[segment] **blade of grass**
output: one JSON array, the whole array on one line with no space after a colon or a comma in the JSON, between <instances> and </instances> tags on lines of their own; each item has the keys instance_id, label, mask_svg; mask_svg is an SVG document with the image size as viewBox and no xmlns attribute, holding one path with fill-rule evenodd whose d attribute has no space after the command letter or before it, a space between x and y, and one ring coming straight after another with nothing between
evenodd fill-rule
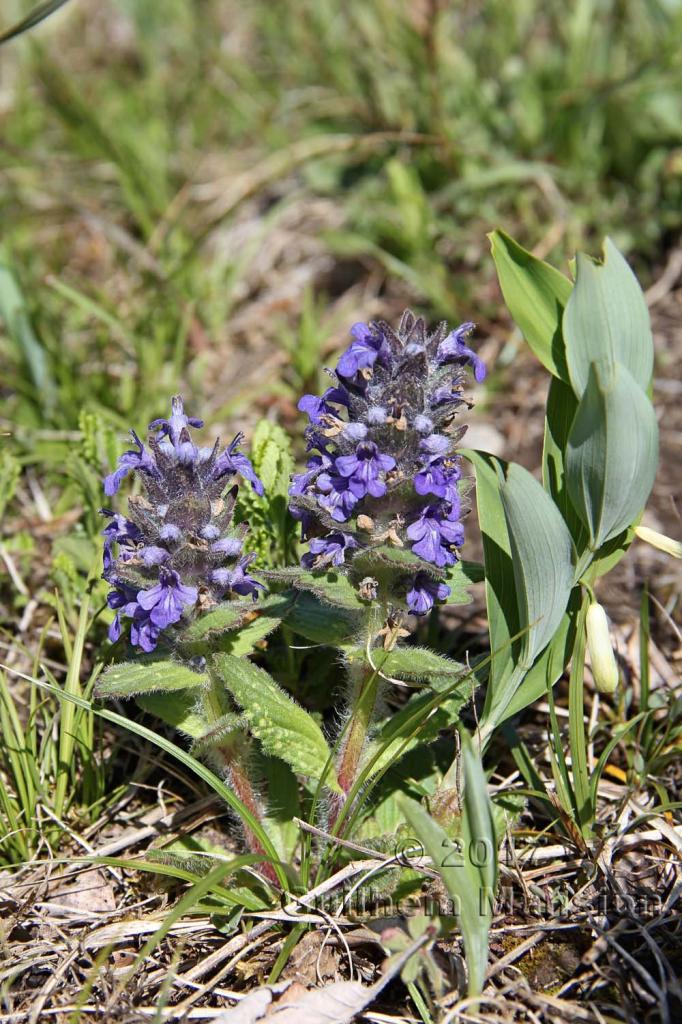
<instances>
[{"instance_id":1,"label":"blade of grass","mask_svg":"<svg viewBox=\"0 0 682 1024\"><path fill-rule=\"evenodd\" d=\"M283 890L288 891L288 880L271 841L259 822L219 777L190 754L163 736L156 733L142 725L117 713L96 707L89 701L77 695L43 680L25 674L9 667L0 665L4 669L55 695L61 700L89 710L97 716L137 735L163 750L187 767L221 797L257 836L261 843L269 861L273 865Z\"/></svg>"},{"instance_id":2,"label":"blade of grass","mask_svg":"<svg viewBox=\"0 0 682 1024\"><path fill-rule=\"evenodd\" d=\"M4 44L35 27L67 3L69 0L44 0L44 2L39 4L20 21L16 23L9 29L0 34L0 45Z\"/></svg>"}]
</instances>

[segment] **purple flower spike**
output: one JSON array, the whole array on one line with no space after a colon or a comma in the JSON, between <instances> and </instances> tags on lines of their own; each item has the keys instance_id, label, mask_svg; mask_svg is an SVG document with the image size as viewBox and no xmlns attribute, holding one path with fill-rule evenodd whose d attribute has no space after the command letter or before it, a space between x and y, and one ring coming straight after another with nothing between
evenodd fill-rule
<instances>
[{"instance_id":1,"label":"purple flower spike","mask_svg":"<svg viewBox=\"0 0 682 1024\"><path fill-rule=\"evenodd\" d=\"M438 349L436 357L439 363L456 362L473 364L475 380L480 383L485 379L487 372L485 364L465 343L465 339L470 335L474 328L474 323L467 322L452 332L443 340Z\"/></svg>"},{"instance_id":2,"label":"purple flower spike","mask_svg":"<svg viewBox=\"0 0 682 1024\"><path fill-rule=\"evenodd\" d=\"M338 474L321 473L317 478L318 502L331 516L335 521L344 522L349 518L358 501L358 497L352 488L350 480Z\"/></svg>"},{"instance_id":3,"label":"purple flower spike","mask_svg":"<svg viewBox=\"0 0 682 1024\"><path fill-rule=\"evenodd\" d=\"M154 626L162 629L177 622L182 615L185 605L192 605L196 603L198 596L197 587L185 586L181 583L177 572L161 568L159 574L159 583L149 590L142 590L138 592L137 599L139 606L150 613L150 619Z\"/></svg>"},{"instance_id":4,"label":"purple flower spike","mask_svg":"<svg viewBox=\"0 0 682 1024\"><path fill-rule=\"evenodd\" d=\"M423 615L429 612L436 601L445 601L452 591L448 585L433 579L424 573L417 573L411 588L408 592L406 600L409 609L416 615Z\"/></svg>"},{"instance_id":5,"label":"purple flower spike","mask_svg":"<svg viewBox=\"0 0 682 1024\"><path fill-rule=\"evenodd\" d=\"M129 620L131 643L147 653L155 649L164 630L169 632L165 639L172 642L175 632L171 627L184 623L225 598L227 577L233 594L255 596L264 587L246 572L254 556L242 553L247 531L245 524L234 529L232 519L238 489L228 478L237 473L248 479L259 495L264 491L247 457L237 450L243 435L238 435L226 450L221 451L217 440L213 448L196 447L189 428L203 426L203 421L186 415L181 397L174 397L170 418L153 420L149 428L157 433L149 437L149 451L133 432L136 449L121 455L116 472L106 479L107 493L114 492L127 472L136 471L141 474L144 496L130 498L128 518L107 508L101 511L109 520L104 530L103 575L112 588L106 600L116 615L108 631L111 641L120 639L124 620Z\"/></svg>"},{"instance_id":6,"label":"purple flower spike","mask_svg":"<svg viewBox=\"0 0 682 1024\"><path fill-rule=\"evenodd\" d=\"M337 387L329 387L321 397L308 394L303 396L299 401L297 406L299 410L307 414L311 423L317 425L323 424L323 416L336 415L336 412L329 403L347 407L349 398L348 394L344 389Z\"/></svg>"},{"instance_id":7,"label":"purple flower spike","mask_svg":"<svg viewBox=\"0 0 682 1024\"><path fill-rule=\"evenodd\" d=\"M348 574L363 600L379 599L389 604L407 594L406 605L421 615L449 593L437 571L415 572L414 561L420 559L439 570L455 563L464 536L460 495L461 468L456 446L463 432L453 422L464 404L465 368L471 363L476 379L482 381L486 368L467 343L474 326L467 322L451 332L444 322L430 333L423 320L406 310L397 329L382 321L354 324L350 346L340 357L335 373L336 388L329 389L320 397L305 395L298 406L310 416L305 438L310 455L305 472L294 475L289 493L291 514L302 523L302 538L310 543L301 563L313 572L333 565ZM407 569L400 566L411 562L409 586L405 587ZM388 549L405 549L406 560ZM340 388L345 398L332 397Z\"/></svg>"}]
</instances>

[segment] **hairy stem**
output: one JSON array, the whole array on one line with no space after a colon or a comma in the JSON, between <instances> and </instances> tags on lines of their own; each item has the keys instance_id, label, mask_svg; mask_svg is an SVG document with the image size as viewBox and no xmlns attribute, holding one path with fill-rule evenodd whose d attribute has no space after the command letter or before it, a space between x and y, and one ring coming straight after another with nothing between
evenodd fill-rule
<instances>
[{"instance_id":1,"label":"hairy stem","mask_svg":"<svg viewBox=\"0 0 682 1024\"><path fill-rule=\"evenodd\" d=\"M210 744L211 755L218 763L234 793L256 821L262 822L264 815L262 804L249 775L249 747L247 739L240 730L226 728L222 736L219 728L235 710L220 679L210 673L211 683L202 696L203 710L209 729L216 729L216 737ZM246 845L251 852L259 856L268 856L258 837L246 821L242 821ZM277 875L271 863L264 861L257 866L260 873L270 881L278 882Z\"/></svg>"},{"instance_id":2,"label":"hairy stem","mask_svg":"<svg viewBox=\"0 0 682 1024\"><path fill-rule=\"evenodd\" d=\"M241 744L230 745L226 742L217 752L221 760L229 784L238 798L251 814L255 818L260 822L263 817L263 810L248 773L247 759L239 748ZM266 856L266 852L255 833L250 829L246 822L242 822L246 844L251 852L260 856ZM278 879L272 864L265 860L257 866L260 873L270 881L277 883Z\"/></svg>"},{"instance_id":3,"label":"hairy stem","mask_svg":"<svg viewBox=\"0 0 682 1024\"><path fill-rule=\"evenodd\" d=\"M369 654L372 638L378 631L378 622L375 611L367 620L367 635L368 639L367 658L360 676L354 680L352 693L349 702L349 720L337 752L336 771L338 780L343 793L334 797L330 809L328 824L330 828L334 827L346 805L358 779L363 752L365 748L368 734L379 705L379 700L383 687L383 681L378 669L372 666ZM385 649L389 649L395 644L398 634L398 626L394 630L388 625L383 628L388 631L385 635Z\"/></svg>"}]
</instances>

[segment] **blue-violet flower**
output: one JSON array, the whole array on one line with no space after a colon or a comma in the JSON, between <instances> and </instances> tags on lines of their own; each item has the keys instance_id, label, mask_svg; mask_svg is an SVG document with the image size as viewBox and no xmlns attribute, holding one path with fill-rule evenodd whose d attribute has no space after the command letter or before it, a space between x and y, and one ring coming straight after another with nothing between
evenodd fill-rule
<instances>
[{"instance_id":1,"label":"blue-violet flower","mask_svg":"<svg viewBox=\"0 0 682 1024\"><path fill-rule=\"evenodd\" d=\"M410 566L400 586L407 609L421 615L450 595L444 572L456 562L464 537L460 496L461 468L455 448L465 428L453 428L453 420L464 404L465 366L471 365L477 382L485 379L485 365L466 343L475 325L467 322L451 332L444 322L429 334L423 321L406 310L397 331L384 322L359 323L351 327L351 344L339 360L330 385L321 397L305 395L298 407L309 415L306 435L310 454L305 471L294 476L290 489L291 513L301 521L304 539L310 542L301 564L307 569L344 568L352 574L356 559L359 575L366 575L378 548L405 549L404 564Z\"/></svg>"},{"instance_id":2,"label":"blue-violet flower","mask_svg":"<svg viewBox=\"0 0 682 1024\"><path fill-rule=\"evenodd\" d=\"M231 595L256 597L262 585L249 574L248 568L255 555L242 553L247 525L234 527L231 520L238 486L225 490L236 473L242 475L259 495L264 490L248 458L237 450L243 438L239 434L222 453L217 440L212 448L197 448L188 428L203 426L203 421L185 415L182 398L174 396L170 418L151 422L147 448L135 433L131 432L135 448L120 456L116 471L105 478L105 493L114 494L129 471L140 474L144 495L130 498L128 517L104 507L101 512L110 520L104 530L104 577L113 587L108 596L108 606L117 612L108 634L113 642L121 636L123 618L130 619L130 641L145 652L154 650L162 632Z\"/></svg>"}]
</instances>

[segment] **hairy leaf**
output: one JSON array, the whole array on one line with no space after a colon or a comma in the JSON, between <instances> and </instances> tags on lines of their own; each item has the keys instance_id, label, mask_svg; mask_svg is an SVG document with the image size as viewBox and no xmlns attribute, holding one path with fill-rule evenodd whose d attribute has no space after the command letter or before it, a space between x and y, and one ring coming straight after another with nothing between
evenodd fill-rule
<instances>
[{"instance_id":1,"label":"hairy leaf","mask_svg":"<svg viewBox=\"0 0 682 1024\"><path fill-rule=\"evenodd\" d=\"M299 592L286 620L287 626L294 631L314 643L336 645L348 640L358 633L362 625L362 616L347 609L335 608L322 602L312 593L305 591Z\"/></svg>"},{"instance_id":2,"label":"hairy leaf","mask_svg":"<svg viewBox=\"0 0 682 1024\"><path fill-rule=\"evenodd\" d=\"M338 791L338 786L332 766L326 767L331 758L330 751L321 729L313 717L282 690L267 672L245 659L229 654L215 655L214 662L228 690L242 708L251 731L260 741L266 753L286 761L297 773L317 779L324 777L325 784Z\"/></svg>"},{"instance_id":3,"label":"hairy leaf","mask_svg":"<svg viewBox=\"0 0 682 1024\"><path fill-rule=\"evenodd\" d=\"M197 708L197 691L190 688L169 693L152 693L138 696L136 702L142 709L154 715L192 739L197 739L205 731L206 725L205 718Z\"/></svg>"},{"instance_id":4,"label":"hairy leaf","mask_svg":"<svg viewBox=\"0 0 682 1024\"><path fill-rule=\"evenodd\" d=\"M134 662L125 662L110 666L97 681L94 692L97 697L129 697L161 691L165 692L198 688L208 683L208 678L205 673L195 671L188 665L168 660L146 663L142 661Z\"/></svg>"}]
</instances>

